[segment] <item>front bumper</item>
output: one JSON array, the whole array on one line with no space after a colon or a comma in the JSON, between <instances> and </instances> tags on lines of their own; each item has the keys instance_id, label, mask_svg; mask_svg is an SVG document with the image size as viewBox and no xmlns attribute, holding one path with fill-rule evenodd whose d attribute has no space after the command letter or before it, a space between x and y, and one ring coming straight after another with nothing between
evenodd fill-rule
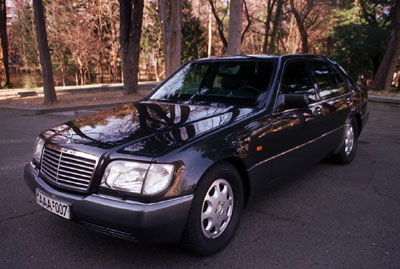
<instances>
[{"instance_id":1,"label":"front bumper","mask_svg":"<svg viewBox=\"0 0 400 269\"><path fill-rule=\"evenodd\" d=\"M87 227L98 231L116 236L128 238L148 243L166 243L175 242L179 240L183 232L192 202L193 195L189 195L156 203L143 203L95 194L87 195L78 194L61 191L54 188L45 182L41 177L37 168L31 162L25 166L24 179L33 192L38 189L53 198L70 204L71 220Z\"/></svg>"}]
</instances>

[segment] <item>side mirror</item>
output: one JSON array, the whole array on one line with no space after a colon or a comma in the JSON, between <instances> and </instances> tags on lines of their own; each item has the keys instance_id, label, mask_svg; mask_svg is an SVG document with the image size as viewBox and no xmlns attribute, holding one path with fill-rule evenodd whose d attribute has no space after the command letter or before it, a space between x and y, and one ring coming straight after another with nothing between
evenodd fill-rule
<instances>
[{"instance_id":1,"label":"side mirror","mask_svg":"<svg viewBox=\"0 0 400 269\"><path fill-rule=\"evenodd\" d=\"M278 107L282 109L279 110L292 109L301 108L305 108L309 105L309 100L306 94L280 94L278 97Z\"/></svg>"}]
</instances>

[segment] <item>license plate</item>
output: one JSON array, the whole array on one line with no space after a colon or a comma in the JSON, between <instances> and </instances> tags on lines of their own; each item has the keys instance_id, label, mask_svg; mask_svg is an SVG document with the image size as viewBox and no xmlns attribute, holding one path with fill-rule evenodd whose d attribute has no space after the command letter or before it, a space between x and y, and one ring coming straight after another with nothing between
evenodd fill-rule
<instances>
[{"instance_id":1,"label":"license plate","mask_svg":"<svg viewBox=\"0 0 400 269\"><path fill-rule=\"evenodd\" d=\"M36 189L36 200L37 204L38 204L49 211L64 218L69 219L70 219L70 206L67 204L51 198L40 191Z\"/></svg>"}]
</instances>

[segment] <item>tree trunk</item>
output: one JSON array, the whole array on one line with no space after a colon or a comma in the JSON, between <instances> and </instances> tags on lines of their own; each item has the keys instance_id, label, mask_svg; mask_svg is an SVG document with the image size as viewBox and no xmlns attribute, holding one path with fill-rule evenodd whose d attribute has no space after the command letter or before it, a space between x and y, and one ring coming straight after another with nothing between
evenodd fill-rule
<instances>
[{"instance_id":1,"label":"tree trunk","mask_svg":"<svg viewBox=\"0 0 400 269\"><path fill-rule=\"evenodd\" d=\"M171 69L169 74L168 75L178 69L181 65L181 39L182 17L182 5L181 0L171 0L171 14L172 36L172 40L171 44L172 46L171 65Z\"/></svg>"},{"instance_id":2,"label":"tree trunk","mask_svg":"<svg viewBox=\"0 0 400 269\"><path fill-rule=\"evenodd\" d=\"M61 66L62 77L62 81L64 88L66 85L66 72L65 57L64 53L62 53L60 66Z\"/></svg>"},{"instance_id":3,"label":"tree trunk","mask_svg":"<svg viewBox=\"0 0 400 269\"><path fill-rule=\"evenodd\" d=\"M85 84L84 71L82 67L80 67L80 78L81 82L80 80L80 85L84 86L83 85Z\"/></svg>"},{"instance_id":4,"label":"tree trunk","mask_svg":"<svg viewBox=\"0 0 400 269\"><path fill-rule=\"evenodd\" d=\"M384 57L380 64L379 68L377 72L371 85L371 89L378 91L384 90L390 87L393 79L393 75L396 67L399 61L400 53L400 4L397 4L396 10L393 19L392 23L393 29L391 34L391 38L387 49L386 49Z\"/></svg>"},{"instance_id":5,"label":"tree trunk","mask_svg":"<svg viewBox=\"0 0 400 269\"><path fill-rule=\"evenodd\" d=\"M100 83L104 83L104 72L102 66L102 56L99 64L98 67L100 74Z\"/></svg>"},{"instance_id":6,"label":"tree trunk","mask_svg":"<svg viewBox=\"0 0 400 269\"><path fill-rule=\"evenodd\" d=\"M268 51L267 52L271 54L275 53L277 45L279 45L278 41L276 41L276 37L278 28L280 25L280 19L282 14L282 10L283 2L285 1L279 0L278 1L274 19L273 22L273 26L270 40L269 47Z\"/></svg>"},{"instance_id":7,"label":"tree trunk","mask_svg":"<svg viewBox=\"0 0 400 269\"><path fill-rule=\"evenodd\" d=\"M380 55L371 55L369 58L371 59L372 65L373 76L371 77L374 77L377 73L379 69L380 65L380 64L383 59L381 59Z\"/></svg>"},{"instance_id":8,"label":"tree trunk","mask_svg":"<svg viewBox=\"0 0 400 269\"><path fill-rule=\"evenodd\" d=\"M112 40L111 47L111 53L112 57L109 63L109 68L108 66L109 74L109 81L112 82L117 82L118 80L118 57L119 45L116 41L118 40L118 36L117 31L114 22L111 27L111 42ZM122 67L121 70L121 81L123 81L122 76Z\"/></svg>"},{"instance_id":9,"label":"tree trunk","mask_svg":"<svg viewBox=\"0 0 400 269\"><path fill-rule=\"evenodd\" d=\"M299 13L295 7L294 4L294 0L290 0L290 5L291 11L293 14L295 18L298 29L301 37L302 47L302 53L303 53L307 54L309 50L308 43L308 36L307 31L304 24L304 19L302 19Z\"/></svg>"},{"instance_id":10,"label":"tree trunk","mask_svg":"<svg viewBox=\"0 0 400 269\"><path fill-rule=\"evenodd\" d=\"M208 25L208 48L207 52L208 57L211 57L212 43L212 14L211 5L209 8L209 16L208 20L209 18Z\"/></svg>"},{"instance_id":11,"label":"tree trunk","mask_svg":"<svg viewBox=\"0 0 400 269\"><path fill-rule=\"evenodd\" d=\"M273 7L274 7L276 0L273 1L271 5L271 0L268 0L267 5L267 16L266 20L264 24L264 31L265 29L264 35L263 50L262 50L265 55L267 53L268 41L269 34L270 30L270 23L271 23Z\"/></svg>"},{"instance_id":12,"label":"tree trunk","mask_svg":"<svg viewBox=\"0 0 400 269\"><path fill-rule=\"evenodd\" d=\"M144 4L143 0L120 0L120 38L122 59L123 75L124 86L123 89L125 95L136 93L138 89L139 56L140 52L140 44L141 32L143 17L143 10Z\"/></svg>"},{"instance_id":13,"label":"tree trunk","mask_svg":"<svg viewBox=\"0 0 400 269\"><path fill-rule=\"evenodd\" d=\"M167 4L171 2L168 1L168 3L164 0L160 0L158 1L159 11L159 16L161 21L162 31L163 46L164 50L165 66L165 71L167 75L167 77L170 71L170 66L171 44L171 27L170 22L167 17L167 8L168 10Z\"/></svg>"},{"instance_id":14,"label":"tree trunk","mask_svg":"<svg viewBox=\"0 0 400 269\"><path fill-rule=\"evenodd\" d=\"M182 7L181 0L158 0L159 10L159 14L162 24L162 33L164 45L165 67L166 77L172 73L180 67L181 63L181 38L182 16Z\"/></svg>"},{"instance_id":15,"label":"tree trunk","mask_svg":"<svg viewBox=\"0 0 400 269\"><path fill-rule=\"evenodd\" d=\"M397 82L397 91L400 92L400 72L399 75L396 77L398 77Z\"/></svg>"},{"instance_id":16,"label":"tree trunk","mask_svg":"<svg viewBox=\"0 0 400 269\"><path fill-rule=\"evenodd\" d=\"M86 66L85 68L87 77L87 81L89 84L92 83L92 77L90 73L90 69L88 64L86 61Z\"/></svg>"},{"instance_id":17,"label":"tree trunk","mask_svg":"<svg viewBox=\"0 0 400 269\"><path fill-rule=\"evenodd\" d=\"M158 60L159 62L158 52L156 55L155 53L154 60L154 69L157 83L158 82L160 81L159 69Z\"/></svg>"},{"instance_id":18,"label":"tree trunk","mask_svg":"<svg viewBox=\"0 0 400 269\"><path fill-rule=\"evenodd\" d=\"M230 4L230 8L228 38L228 47L227 51L228 55L239 55L240 53L241 42L242 20L242 14L243 0L231 0Z\"/></svg>"},{"instance_id":19,"label":"tree trunk","mask_svg":"<svg viewBox=\"0 0 400 269\"><path fill-rule=\"evenodd\" d=\"M4 87L6 88L10 88L12 87L10 79L9 65L8 60L8 54L9 56L8 49L8 44L7 27L7 23L6 4L6 0L0 0L0 35L2 51L3 59L3 63L5 72L6 80Z\"/></svg>"},{"instance_id":20,"label":"tree trunk","mask_svg":"<svg viewBox=\"0 0 400 269\"><path fill-rule=\"evenodd\" d=\"M44 104L51 104L57 102L57 98L54 86L52 67L47 38L47 35L45 25L44 10L42 0L33 0L34 14L38 46L39 47L40 61L42 69L42 73L44 94Z\"/></svg>"}]
</instances>

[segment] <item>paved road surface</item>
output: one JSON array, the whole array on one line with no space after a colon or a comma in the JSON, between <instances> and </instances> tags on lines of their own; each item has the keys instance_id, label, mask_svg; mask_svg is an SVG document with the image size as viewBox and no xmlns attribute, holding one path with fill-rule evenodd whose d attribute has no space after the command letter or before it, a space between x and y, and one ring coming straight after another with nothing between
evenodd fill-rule
<instances>
[{"instance_id":1,"label":"paved road surface","mask_svg":"<svg viewBox=\"0 0 400 269\"><path fill-rule=\"evenodd\" d=\"M400 113L372 111L368 125L361 137L357 156L351 165L340 166L322 162L307 171L273 186L248 207L242 216L241 223L235 238L225 250L211 257L196 257L175 246L146 246L113 238L83 229L46 211L35 204L33 195L23 181L23 167L31 158L33 142L36 136L41 130L74 117L72 113L51 114L35 116L20 116L1 111L0 119L0 268L90 267L95 268L128 267L161 267L272 268L400 268Z\"/></svg>"}]
</instances>

